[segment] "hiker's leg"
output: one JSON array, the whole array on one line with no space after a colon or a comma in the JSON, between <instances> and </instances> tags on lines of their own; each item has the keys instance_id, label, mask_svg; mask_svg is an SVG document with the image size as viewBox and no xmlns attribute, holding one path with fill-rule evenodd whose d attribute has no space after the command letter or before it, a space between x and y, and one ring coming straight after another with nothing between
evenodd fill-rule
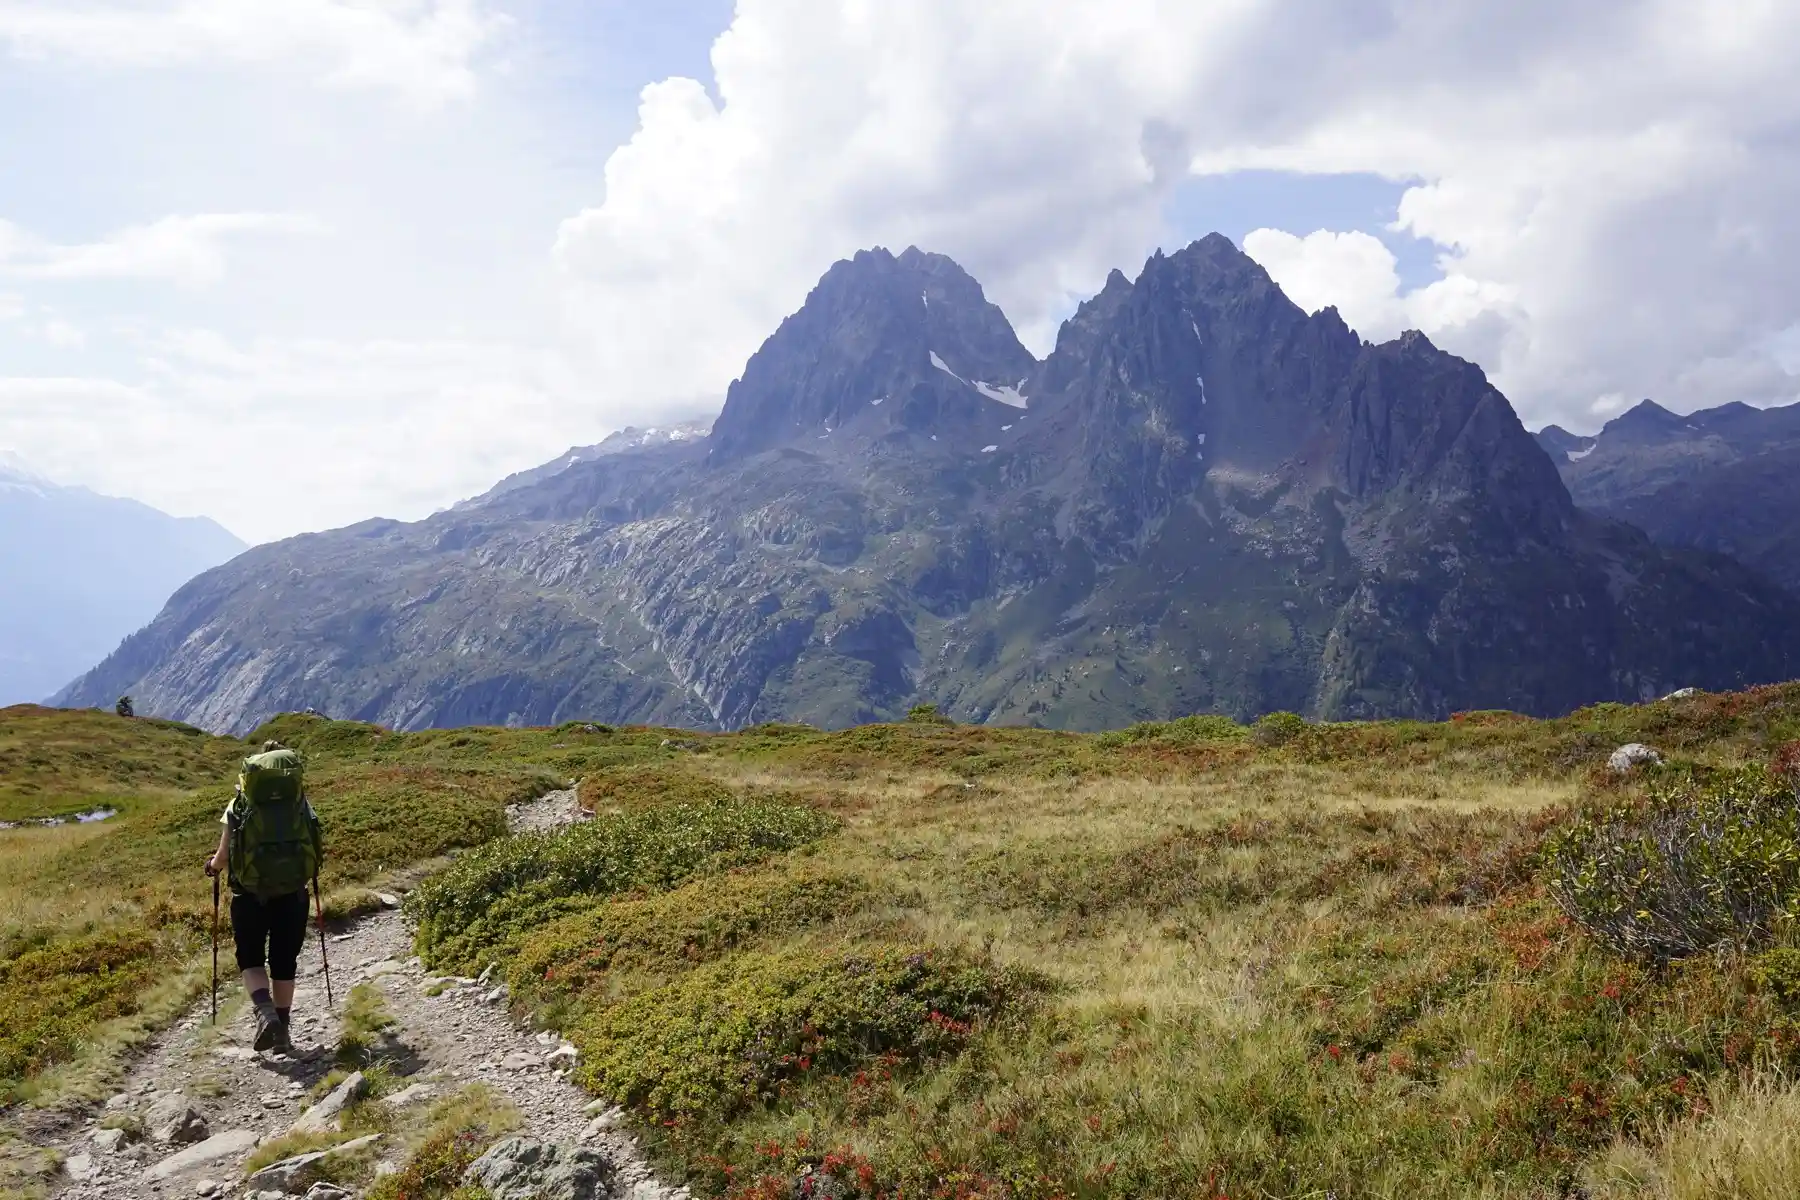
<instances>
[{"instance_id":1,"label":"hiker's leg","mask_svg":"<svg viewBox=\"0 0 1800 1200\"><path fill-rule=\"evenodd\" d=\"M253 996L260 991L266 992L270 986L269 975L265 968L265 944L269 936L268 917L264 905L254 897L244 894L234 894L231 899L230 912L237 964L246 988Z\"/></svg>"},{"instance_id":2,"label":"hiker's leg","mask_svg":"<svg viewBox=\"0 0 1800 1200\"><path fill-rule=\"evenodd\" d=\"M285 1015L291 1007L299 956L304 945L307 930L308 894L304 889L296 893L270 900L266 905L269 916L269 959L275 1007Z\"/></svg>"},{"instance_id":3,"label":"hiker's leg","mask_svg":"<svg viewBox=\"0 0 1800 1200\"><path fill-rule=\"evenodd\" d=\"M268 973L265 969L265 944L270 934L268 905L249 895L233 895L231 908L234 938L238 964L256 1010L256 1032L253 1046L258 1052L278 1047L284 1030L272 1000Z\"/></svg>"}]
</instances>

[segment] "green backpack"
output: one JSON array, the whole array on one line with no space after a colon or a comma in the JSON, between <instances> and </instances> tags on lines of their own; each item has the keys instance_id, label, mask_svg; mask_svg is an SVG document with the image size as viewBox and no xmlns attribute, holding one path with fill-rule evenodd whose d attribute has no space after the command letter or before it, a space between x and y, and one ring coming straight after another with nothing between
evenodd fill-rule
<instances>
[{"instance_id":1,"label":"green backpack","mask_svg":"<svg viewBox=\"0 0 1800 1200\"><path fill-rule=\"evenodd\" d=\"M233 889L264 899L300 891L313 881L323 857L320 830L305 796L302 759L294 750L279 749L245 758L230 814L229 874Z\"/></svg>"}]
</instances>

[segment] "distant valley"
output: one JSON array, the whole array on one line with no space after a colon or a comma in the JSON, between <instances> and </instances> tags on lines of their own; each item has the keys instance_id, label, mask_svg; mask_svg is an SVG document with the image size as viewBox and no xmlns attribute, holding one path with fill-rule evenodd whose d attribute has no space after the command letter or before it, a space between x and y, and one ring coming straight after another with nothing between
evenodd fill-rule
<instances>
[{"instance_id":1,"label":"distant valley","mask_svg":"<svg viewBox=\"0 0 1800 1200\"><path fill-rule=\"evenodd\" d=\"M0 629L0 704L42 701L109 654L125 636L147 624L182 583L244 551L246 545L215 522L202 518L174 518L140 503L52 483L9 456L0 456Z\"/></svg>"}]
</instances>

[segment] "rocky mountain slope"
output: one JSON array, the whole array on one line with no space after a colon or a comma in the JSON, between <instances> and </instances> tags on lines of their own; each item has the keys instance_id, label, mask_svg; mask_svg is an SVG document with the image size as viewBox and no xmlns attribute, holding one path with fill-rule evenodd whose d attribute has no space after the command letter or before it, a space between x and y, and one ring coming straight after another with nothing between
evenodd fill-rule
<instances>
[{"instance_id":1,"label":"rocky mountain slope","mask_svg":"<svg viewBox=\"0 0 1800 1200\"><path fill-rule=\"evenodd\" d=\"M1551 425L1536 436L1553 458L1578 505L1641 527L1661 544L1717 551L1737 558L1793 591L1800 592L1800 404L1762 410L1735 403L1682 417L1646 400L1608 424L1595 437L1581 438Z\"/></svg>"},{"instance_id":2,"label":"rocky mountain slope","mask_svg":"<svg viewBox=\"0 0 1800 1200\"><path fill-rule=\"evenodd\" d=\"M570 465L414 525L380 521L260 548L184 587L159 618L60 699L90 705L130 688L146 709L221 729L243 729L280 710L308 706L400 727L574 719L735 727L776 719L835 725L890 717L929 700L960 719L1090 728L1185 712L1297 710L1320 716L1433 715L1482 706L1550 713L1590 702L1800 675L1800 603L1738 564L1705 553L1660 549L1634 528L1577 510L1551 461L1479 370L1413 333L1379 347L1362 342L1331 309L1309 317L1228 240L1215 234L1126 278L1119 272L1063 326L1052 355L1036 363L972 278L943 256L873 250L836 264L746 366L707 439L663 442Z\"/></svg>"},{"instance_id":3,"label":"rocky mountain slope","mask_svg":"<svg viewBox=\"0 0 1800 1200\"><path fill-rule=\"evenodd\" d=\"M40 701L101 660L123 637L149 622L181 583L243 551L244 544L216 523L202 518L174 518L135 501L102 496L82 488L59 486L39 476L11 455L0 454L0 599L0 705Z\"/></svg>"}]
</instances>

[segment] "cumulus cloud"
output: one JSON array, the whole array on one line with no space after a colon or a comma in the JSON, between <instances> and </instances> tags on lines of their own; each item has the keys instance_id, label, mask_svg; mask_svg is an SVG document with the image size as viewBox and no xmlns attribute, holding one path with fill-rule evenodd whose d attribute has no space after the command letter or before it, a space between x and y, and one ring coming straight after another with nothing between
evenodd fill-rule
<instances>
[{"instance_id":1,"label":"cumulus cloud","mask_svg":"<svg viewBox=\"0 0 1800 1200\"><path fill-rule=\"evenodd\" d=\"M1307 172L1370 172L1411 181L1394 227L1438 244L1442 280L1403 294L1390 256L1369 231L1257 231L1252 247L1311 306L1334 303L1372 337L1414 324L1487 367L1529 419L1580 421L1615 397L1651 394L1676 406L1789 399L1800 389L1771 353L1770 338L1800 318L1800 279L1785 268L1800 252L1800 90L1786 49L1800 43L1800 7L1747 0L1692 6L1665 0L1610 0L1574 8L1547 0L1367 0L1219 0L1175 7L1146 0L1052 0L872 5L856 0L744 0L713 50L716 89L674 78L644 89L636 135L608 161L604 200L562 224L555 250L601 372L632 394L717 392L829 261L864 245L919 243L963 260L1041 350L1072 300L1095 289L1110 266L1132 266L1160 239L1162 201L1181 174L1258 167Z\"/></svg>"},{"instance_id":2,"label":"cumulus cloud","mask_svg":"<svg viewBox=\"0 0 1800 1200\"><path fill-rule=\"evenodd\" d=\"M389 90L425 107L467 96L476 84L472 60L505 27L505 19L478 0L157 0L142 3L27 0L0 4L0 43L20 56L69 58L103 65L172 66L225 62L262 66L305 65L329 86Z\"/></svg>"},{"instance_id":3,"label":"cumulus cloud","mask_svg":"<svg viewBox=\"0 0 1800 1200\"><path fill-rule=\"evenodd\" d=\"M226 272L225 240L245 234L309 234L323 231L319 222L305 216L272 213L234 213L167 217L149 224L123 229L93 243L55 244L33 236L0 219L0 275L47 280L153 279L191 285L217 282Z\"/></svg>"}]
</instances>

